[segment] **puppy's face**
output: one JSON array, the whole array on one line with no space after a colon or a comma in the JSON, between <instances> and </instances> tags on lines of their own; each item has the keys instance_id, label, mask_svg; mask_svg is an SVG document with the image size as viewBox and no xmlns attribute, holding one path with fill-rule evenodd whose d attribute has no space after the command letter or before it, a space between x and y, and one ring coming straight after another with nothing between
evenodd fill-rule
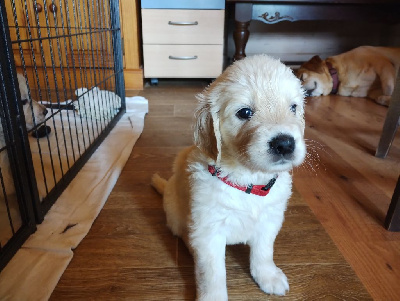
<instances>
[{"instance_id":1,"label":"puppy's face","mask_svg":"<svg viewBox=\"0 0 400 301\"><path fill-rule=\"evenodd\" d=\"M30 99L25 79L22 75L18 73L17 75L19 86L23 108L26 124L27 130L31 130L34 126L44 122L47 111L46 107L39 103L34 100Z\"/></svg>"},{"instance_id":2,"label":"puppy's face","mask_svg":"<svg viewBox=\"0 0 400 301\"><path fill-rule=\"evenodd\" d=\"M300 82L293 74L291 70L278 61L266 56L253 56L237 62L228 68L199 98L207 103L199 110L197 128L199 132L195 136L195 142L201 149L218 162L220 160L224 165L243 166L251 170L265 172L275 172L288 170L302 163L305 157L306 149L303 138L304 130L304 97ZM210 129L208 133L204 133L204 129ZM208 138L203 139L207 134Z\"/></svg>"},{"instance_id":3,"label":"puppy's face","mask_svg":"<svg viewBox=\"0 0 400 301\"><path fill-rule=\"evenodd\" d=\"M296 74L302 83L303 88L306 92L306 96L315 96L328 95L332 89L332 81L325 64L319 56L314 56L312 59L302 65L299 69Z\"/></svg>"}]
</instances>

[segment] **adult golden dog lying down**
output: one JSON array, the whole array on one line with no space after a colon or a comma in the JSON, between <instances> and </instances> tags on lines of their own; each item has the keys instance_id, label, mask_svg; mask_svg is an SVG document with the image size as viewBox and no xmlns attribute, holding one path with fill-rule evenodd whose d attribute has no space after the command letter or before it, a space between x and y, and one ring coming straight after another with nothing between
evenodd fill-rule
<instances>
[{"instance_id":1,"label":"adult golden dog lying down","mask_svg":"<svg viewBox=\"0 0 400 301\"><path fill-rule=\"evenodd\" d=\"M394 89L395 81L400 64L400 48L375 47L369 46L362 46L339 55L329 57L323 61L319 56L315 56L310 60L302 65L297 72L297 75L301 80L307 96L316 96L332 94L338 94L343 96L364 97L368 97L383 105L388 106Z\"/></svg>"},{"instance_id":2,"label":"adult golden dog lying down","mask_svg":"<svg viewBox=\"0 0 400 301\"><path fill-rule=\"evenodd\" d=\"M195 145L185 149L180 153L175 161L172 177L168 181L155 174L152 184L164 197L164 209L166 213L167 223L173 233L183 238L194 257L198 300L213 300L224 301L228 300L225 264L225 245L230 244L246 243L250 245L250 271L254 279L263 291L270 294L284 295L289 288L286 276L273 262L273 244L282 224L287 202L291 194L292 181L290 172L293 167L302 164L306 154L306 146L303 138L304 130L304 92L299 81L290 69L278 61L266 56L253 56L234 63L199 96L200 104L196 117L194 139Z\"/></svg>"}]
</instances>

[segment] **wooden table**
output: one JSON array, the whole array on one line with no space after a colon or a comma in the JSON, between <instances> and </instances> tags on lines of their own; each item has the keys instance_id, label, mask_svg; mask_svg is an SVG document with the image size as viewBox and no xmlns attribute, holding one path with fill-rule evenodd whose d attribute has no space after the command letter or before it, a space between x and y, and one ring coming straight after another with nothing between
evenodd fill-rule
<instances>
[{"instance_id":1,"label":"wooden table","mask_svg":"<svg viewBox=\"0 0 400 301\"><path fill-rule=\"evenodd\" d=\"M246 57L245 50L250 33L248 29L251 20L258 20L267 24L274 24L282 21L319 20L336 20L338 21L349 20L375 22L382 22L395 24L400 22L400 1L396 0L294 0L279 0L275 1L267 0L227 0L227 3L233 3L235 7L235 22L234 39L236 51L235 50L234 60L238 60Z\"/></svg>"}]
</instances>

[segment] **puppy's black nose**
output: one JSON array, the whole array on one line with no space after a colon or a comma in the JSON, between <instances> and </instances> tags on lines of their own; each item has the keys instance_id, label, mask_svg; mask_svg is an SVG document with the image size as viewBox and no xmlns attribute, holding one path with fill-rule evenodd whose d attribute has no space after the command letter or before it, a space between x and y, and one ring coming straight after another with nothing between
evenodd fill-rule
<instances>
[{"instance_id":1,"label":"puppy's black nose","mask_svg":"<svg viewBox=\"0 0 400 301\"><path fill-rule=\"evenodd\" d=\"M273 153L277 155L282 155L282 156L290 154L294 152L295 146L295 141L293 137L288 135L282 134L280 134L274 138L269 142L269 146Z\"/></svg>"},{"instance_id":2,"label":"puppy's black nose","mask_svg":"<svg viewBox=\"0 0 400 301\"><path fill-rule=\"evenodd\" d=\"M46 108L43 112L44 116L46 116L48 112L48 110Z\"/></svg>"}]
</instances>

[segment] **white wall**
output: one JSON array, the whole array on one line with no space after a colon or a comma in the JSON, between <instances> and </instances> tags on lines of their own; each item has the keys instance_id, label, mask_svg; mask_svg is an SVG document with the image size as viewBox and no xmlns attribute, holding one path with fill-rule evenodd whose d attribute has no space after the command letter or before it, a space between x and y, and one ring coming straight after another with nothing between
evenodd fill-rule
<instances>
[{"instance_id":1,"label":"white wall","mask_svg":"<svg viewBox=\"0 0 400 301\"><path fill-rule=\"evenodd\" d=\"M282 22L275 24L265 24L259 21L252 21L250 25L250 37L246 49L246 56L262 53L265 53L280 59L285 62L303 62L308 60L313 56L317 54L323 58L343 52L362 45L385 46L395 46L400 47L400 25L392 26L376 23L317 21ZM234 26L233 20L228 20L228 43L227 54L230 59L234 54L234 44L232 34Z\"/></svg>"}]
</instances>

